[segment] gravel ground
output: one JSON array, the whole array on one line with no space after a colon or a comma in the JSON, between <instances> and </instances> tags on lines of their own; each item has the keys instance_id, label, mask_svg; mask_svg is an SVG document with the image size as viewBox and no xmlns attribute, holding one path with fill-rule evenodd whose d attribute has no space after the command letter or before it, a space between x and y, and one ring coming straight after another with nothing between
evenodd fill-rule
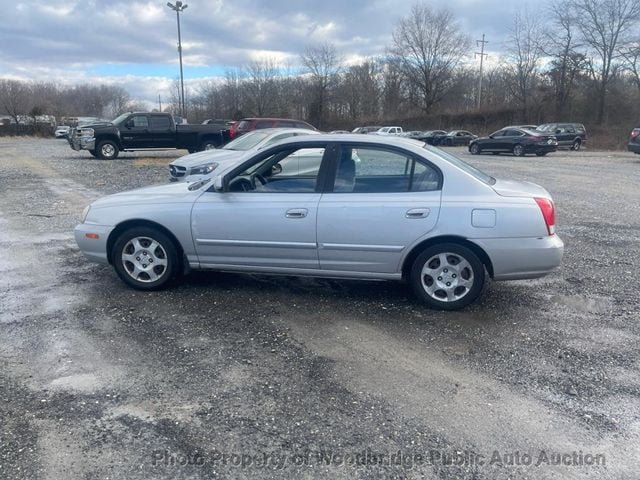
<instances>
[{"instance_id":1,"label":"gravel ground","mask_svg":"<svg viewBox=\"0 0 640 480\"><path fill-rule=\"evenodd\" d=\"M63 141L3 138L0 147L0 479L385 478L498 479L636 479L640 465L640 349L639 345L640 281L640 157L624 153L560 152L544 157L470 156L462 149L450 149L495 176L539 182L551 192L558 206L558 232L567 245L563 269L541 280L490 284L479 303L459 313L429 311L413 298L406 285L198 272L168 291L144 294L126 288L109 268L88 263L77 250L71 233L84 206L98 196L167 180L167 164L178 153L128 154L108 163L70 150Z\"/></svg>"}]
</instances>

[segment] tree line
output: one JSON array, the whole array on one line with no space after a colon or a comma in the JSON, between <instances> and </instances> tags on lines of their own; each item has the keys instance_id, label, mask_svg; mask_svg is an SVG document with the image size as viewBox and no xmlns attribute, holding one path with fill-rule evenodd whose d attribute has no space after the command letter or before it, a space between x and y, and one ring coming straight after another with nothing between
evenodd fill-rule
<instances>
[{"instance_id":1,"label":"tree line","mask_svg":"<svg viewBox=\"0 0 640 480\"><path fill-rule=\"evenodd\" d=\"M384 55L366 59L356 64L347 64L338 48L331 44L308 46L300 57L298 66L287 65L268 58L227 70L223 78L189 84L186 93L186 115L192 123L209 118L237 119L248 116L274 116L306 119L321 129L349 128L357 125L402 122L408 126L491 128L505 123L541 123L545 121L576 121L592 125L629 126L637 121L640 111L640 0L556 0L546 7L538 4L535 12L524 9L512 15L508 39L497 46L501 56L487 58L483 77L481 103L478 109L479 71L473 56L473 43L451 10L434 8L425 2L416 3L409 14L396 24ZM90 114L109 117L136 106L123 88L110 86L88 86L62 87L42 82L32 83L3 80L0 84L0 106L8 115L27 114L33 108L55 114ZM176 80L165 109L179 113L178 84Z\"/></svg>"}]
</instances>

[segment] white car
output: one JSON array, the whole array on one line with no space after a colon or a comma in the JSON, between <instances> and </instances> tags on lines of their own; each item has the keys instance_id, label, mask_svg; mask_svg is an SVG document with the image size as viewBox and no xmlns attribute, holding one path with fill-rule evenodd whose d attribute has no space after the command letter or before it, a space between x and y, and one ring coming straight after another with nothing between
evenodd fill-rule
<instances>
[{"instance_id":1,"label":"white car","mask_svg":"<svg viewBox=\"0 0 640 480\"><path fill-rule=\"evenodd\" d=\"M402 127L396 126L386 126L388 127L383 127L373 133L377 135L388 136L397 136L402 135L403 131Z\"/></svg>"},{"instance_id":2,"label":"white car","mask_svg":"<svg viewBox=\"0 0 640 480\"><path fill-rule=\"evenodd\" d=\"M174 161L169 164L170 176L170 181L197 181L203 176L211 174L222 161L238 158L247 154L256 152L287 138L308 135L318 135L322 132L305 129L289 128L272 128L255 130L239 137L219 149L212 149L184 156Z\"/></svg>"},{"instance_id":3,"label":"white car","mask_svg":"<svg viewBox=\"0 0 640 480\"><path fill-rule=\"evenodd\" d=\"M55 131L54 134L57 139L63 138L67 138L70 130L70 126L58 126Z\"/></svg>"}]
</instances>

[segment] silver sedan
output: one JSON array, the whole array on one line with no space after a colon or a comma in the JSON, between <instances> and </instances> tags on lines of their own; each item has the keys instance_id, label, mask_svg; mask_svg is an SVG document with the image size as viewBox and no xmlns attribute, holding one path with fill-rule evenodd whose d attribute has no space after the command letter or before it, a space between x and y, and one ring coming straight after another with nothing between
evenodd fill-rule
<instances>
[{"instance_id":1,"label":"silver sedan","mask_svg":"<svg viewBox=\"0 0 640 480\"><path fill-rule=\"evenodd\" d=\"M560 266L564 245L555 232L555 207L547 190L535 184L517 181L497 180L449 154L416 141L392 137L349 135L312 135L284 140L265 149L220 164L214 176L190 184L180 183L149 187L102 198L85 209L82 222L74 231L78 246L90 259L112 265L122 280L135 289L150 290L161 288L191 268L322 277L409 281L418 297L432 307L450 310L466 307L480 295L487 275L495 280L526 279L544 276ZM305 170L282 169L282 163L295 164L295 157L307 159ZM316 168L309 169L309 159L314 157Z\"/></svg>"}]
</instances>

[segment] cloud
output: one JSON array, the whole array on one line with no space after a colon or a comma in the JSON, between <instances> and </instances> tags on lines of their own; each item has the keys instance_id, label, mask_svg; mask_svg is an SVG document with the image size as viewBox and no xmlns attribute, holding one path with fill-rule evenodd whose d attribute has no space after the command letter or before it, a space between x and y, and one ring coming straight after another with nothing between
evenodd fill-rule
<instances>
[{"instance_id":1,"label":"cloud","mask_svg":"<svg viewBox=\"0 0 640 480\"><path fill-rule=\"evenodd\" d=\"M163 0L24 0L18 1L0 0L0 46L0 76L65 82L116 82L128 88L133 95L150 101L169 86L178 73L176 17ZM228 68L239 66L255 59L268 58L295 65L307 45L327 42L335 44L350 63L385 52L395 23L409 12L412 2L393 0L322 0L269 0L192 0L181 18L186 79L215 77ZM432 0L429 4L445 6L454 11L464 29L475 39L486 32L494 50L504 41L512 8L500 0Z\"/></svg>"}]
</instances>

